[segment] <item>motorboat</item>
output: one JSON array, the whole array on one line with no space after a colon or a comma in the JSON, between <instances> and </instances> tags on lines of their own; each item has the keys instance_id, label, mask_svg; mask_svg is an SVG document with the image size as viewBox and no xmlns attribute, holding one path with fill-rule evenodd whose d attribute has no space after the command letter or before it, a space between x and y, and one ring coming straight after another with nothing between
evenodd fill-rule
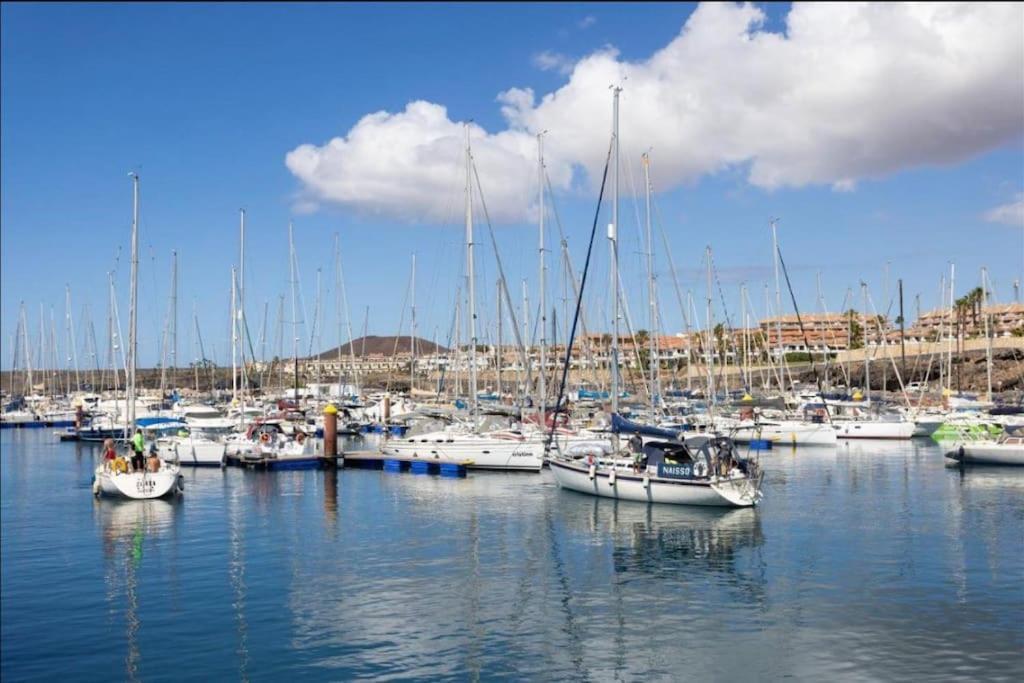
<instances>
[{"instance_id":1,"label":"motorboat","mask_svg":"<svg viewBox=\"0 0 1024 683\"><path fill-rule=\"evenodd\" d=\"M959 443L945 454L946 458L964 464L979 464L1013 466L1024 466L1024 437L1015 435L1004 434L996 439L988 439L966 440Z\"/></svg>"}]
</instances>

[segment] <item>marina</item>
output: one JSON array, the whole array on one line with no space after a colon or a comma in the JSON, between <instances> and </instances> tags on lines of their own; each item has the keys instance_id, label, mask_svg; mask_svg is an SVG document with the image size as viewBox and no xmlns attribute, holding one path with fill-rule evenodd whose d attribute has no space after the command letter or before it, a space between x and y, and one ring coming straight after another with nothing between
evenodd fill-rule
<instances>
[{"instance_id":1,"label":"marina","mask_svg":"<svg viewBox=\"0 0 1024 683\"><path fill-rule=\"evenodd\" d=\"M255 4L145 6L2 4L3 138L0 323L0 679L6 680L901 680L1024 681L1024 96L1024 3L465 4L461 5Z\"/></svg>"}]
</instances>

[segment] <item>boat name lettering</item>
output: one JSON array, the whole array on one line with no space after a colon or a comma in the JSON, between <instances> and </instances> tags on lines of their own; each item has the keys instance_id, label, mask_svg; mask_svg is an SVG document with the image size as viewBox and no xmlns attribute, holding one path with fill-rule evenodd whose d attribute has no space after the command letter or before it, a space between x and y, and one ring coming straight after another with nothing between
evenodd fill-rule
<instances>
[{"instance_id":1,"label":"boat name lettering","mask_svg":"<svg viewBox=\"0 0 1024 683\"><path fill-rule=\"evenodd\" d=\"M691 464L670 464L660 463L658 466L658 476L669 478L693 478L693 468Z\"/></svg>"}]
</instances>

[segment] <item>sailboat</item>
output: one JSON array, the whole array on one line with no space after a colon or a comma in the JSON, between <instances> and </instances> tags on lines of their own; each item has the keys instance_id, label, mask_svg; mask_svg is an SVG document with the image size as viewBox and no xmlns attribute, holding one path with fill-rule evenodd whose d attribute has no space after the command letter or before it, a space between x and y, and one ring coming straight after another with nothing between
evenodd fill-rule
<instances>
[{"instance_id":1,"label":"sailboat","mask_svg":"<svg viewBox=\"0 0 1024 683\"><path fill-rule=\"evenodd\" d=\"M469 374L470 378L470 423L456 424L434 432L386 440L382 446L383 453L387 455L435 460L442 459L468 461L468 468L480 469L539 472L544 464L544 440L522 432L509 430L488 432L481 432L479 423L477 373L477 341L473 238L472 177L472 156L468 124L466 130L465 237L470 316Z\"/></svg>"},{"instance_id":2,"label":"sailboat","mask_svg":"<svg viewBox=\"0 0 1024 683\"><path fill-rule=\"evenodd\" d=\"M96 467L93 484L93 493L97 496L103 495L136 499L149 499L182 494L184 487L179 465L161 460L158 470L132 471L127 461L122 457L111 461L105 461ZM129 435L135 427L135 391L137 356L137 306L138 248L139 176L133 172L133 204L129 339L127 385L126 389L127 415L126 431Z\"/></svg>"},{"instance_id":3,"label":"sailboat","mask_svg":"<svg viewBox=\"0 0 1024 683\"><path fill-rule=\"evenodd\" d=\"M731 439L707 434L688 437L684 441L664 439L664 431L625 423L618 414L619 388L618 268L619 98L621 88L615 86L613 105L613 188L612 221L608 228L612 290L611 390L612 436L610 447L601 444L572 446L550 457L548 462L560 487L594 496L641 502L730 507L752 507L761 499L760 484L763 475L755 462L740 458ZM640 433L645 431L656 439L643 444L642 451L630 454L620 452L618 434L624 423L641 441ZM556 407L561 401L571 356L571 348L589 261L589 252L580 289L572 335L568 338L566 356L562 372L562 386ZM592 247L597 225L596 216L591 238ZM604 179L600 187L603 196Z\"/></svg>"}]
</instances>

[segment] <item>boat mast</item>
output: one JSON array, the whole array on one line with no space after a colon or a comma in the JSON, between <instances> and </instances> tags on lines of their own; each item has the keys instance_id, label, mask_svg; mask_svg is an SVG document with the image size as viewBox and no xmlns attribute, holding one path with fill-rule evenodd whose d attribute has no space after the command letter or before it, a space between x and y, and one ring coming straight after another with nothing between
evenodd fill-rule
<instances>
[{"instance_id":1,"label":"boat mast","mask_svg":"<svg viewBox=\"0 0 1024 683\"><path fill-rule=\"evenodd\" d=\"M752 384L750 377L749 357L750 351L749 316L748 308L746 283L741 283L740 289L740 293L742 317L743 338L742 347L742 373L745 393L749 394L751 390Z\"/></svg>"},{"instance_id":2,"label":"boat mast","mask_svg":"<svg viewBox=\"0 0 1024 683\"><path fill-rule=\"evenodd\" d=\"M361 393L361 390L354 346L354 340L352 328L350 312L344 280L343 268L340 251L340 237L336 232L336 266L338 285L341 297L341 301L344 308L344 312L349 340L349 352L351 367L351 375L355 384L355 390L357 398ZM339 349L340 347L340 319L339 321ZM339 379L340 377L340 351L339 353Z\"/></svg>"},{"instance_id":3,"label":"boat mast","mask_svg":"<svg viewBox=\"0 0 1024 683\"><path fill-rule=\"evenodd\" d=\"M986 401L992 403L992 339L990 333L989 315L987 311L988 303L988 297L987 268L982 267L981 271L982 291L981 307L984 324L984 332L986 339L986 364L987 386Z\"/></svg>"},{"instance_id":4,"label":"boat mast","mask_svg":"<svg viewBox=\"0 0 1024 683\"><path fill-rule=\"evenodd\" d=\"M109 341L110 363L113 375L113 390L116 397L119 387L119 367L125 367L124 361L118 366L117 357L117 352L120 347L120 327L116 301L116 297L112 270L108 271L109 301L108 334ZM122 351L122 359L124 358Z\"/></svg>"},{"instance_id":5,"label":"boat mast","mask_svg":"<svg viewBox=\"0 0 1024 683\"><path fill-rule=\"evenodd\" d=\"M57 392L53 390L52 382L47 383L47 357L44 309L43 303L40 303L40 320L39 335L40 333L39 345L38 366L43 376L43 390L44 394L49 393L56 396ZM17 366L15 360L15 370ZM49 385L49 392L47 390Z\"/></svg>"},{"instance_id":6,"label":"boat mast","mask_svg":"<svg viewBox=\"0 0 1024 683\"><path fill-rule=\"evenodd\" d=\"M240 227L239 262L238 285L238 308L237 312L238 338L240 357L240 372L241 376L240 387L240 424L244 425L245 405L245 395L248 382L245 351L248 334L244 305L245 239L245 222L246 214L245 209L239 209Z\"/></svg>"},{"instance_id":7,"label":"boat mast","mask_svg":"<svg viewBox=\"0 0 1024 683\"><path fill-rule=\"evenodd\" d=\"M27 326L27 316L25 311L24 302L21 301L20 324L22 339L21 348L26 364L26 380L27 384L25 394L27 396L32 394L34 387L32 371L31 355Z\"/></svg>"},{"instance_id":8,"label":"boat mast","mask_svg":"<svg viewBox=\"0 0 1024 683\"><path fill-rule=\"evenodd\" d=\"M503 320L501 283L499 279L497 283L497 295L496 299L497 311L497 342L496 363L497 385L497 391L499 398L499 402L502 401L503 392L502 379L502 358L503 348L502 344L503 340L502 331Z\"/></svg>"},{"instance_id":9,"label":"boat mast","mask_svg":"<svg viewBox=\"0 0 1024 683\"><path fill-rule=\"evenodd\" d=\"M299 398L299 391L298 354L299 345L298 328L298 314L296 278L296 269L292 222L289 221L288 231L289 239L291 299L291 310L293 329L294 387L294 399L298 404Z\"/></svg>"},{"instance_id":10,"label":"boat mast","mask_svg":"<svg viewBox=\"0 0 1024 683\"><path fill-rule=\"evenodd\" d=\"M177 264L176 251L172 251L171 292L168 311L162 341L161 358L160 391L161 398L165 395L167 384L167 370L168 356L176 359L176 280ZM173 349L168 349L171 344L173 338ZM174 378L172 372L171 381L174 385Z\"/></svg>"},{"instance_id":11,"label":"boat mast","mask_svg":"<svg viewBox=\"0 0 1024 683\"><path fill-rule=\"evenodd\" d=\"M868 345L869 340L868 335L867 310L868 312L867 295L867 284L861 281L863 311L862 315L863 325L863 346L865 374L865 388L864 397L866 401L870 401L870 357Z\"/></svg>"},{"instance_id":12,"label":"boat mast","mask_svg":"<svg viewBox=\"0 0 1024 683\"><path fill-rule=\"evenodd\" d=\"M618 262L618 248L617 233L619 214L619 181L620 151L619 126L619 100L622 87L613 86L613 139L614 151L612 221L608 229L611 269L610 291L612 296L611 385L611 407L613 415L619 413L619 380L618 376L619 332ZM618 448L618 436L613 435L613 445Z\"/></svg>"},{"instance_id":13,"label":"boat mast","mask_svg":"<svg viewBox=\"0 0 1024 683\"><path fill-rule=\"evenodd\" d=\"M126 394L127 406L126 439L130 438L135 426L135 400L137 356L137 298L138 242L139 190L139 175L133 171L131 175L133 182L133 208L131 250L129 332Z\"/></svg>"},{"instance_id":14,"label":"boat mast","mask_svg":"<svg viewBox=\"0 0 1024 683\"><path fill-rule=\"evenodd\" d=\"M782 340L781 321L782 311L780 281L778 256L779 252L777 237L777 219L774 218L770 220L770 226L772 235L773 255L772 254L775 284L776 308L775 314L776 320L777 351L780 364L784 365L783 345ZM780 373L780 392L786 391L782 385L782 377L784 370Z\"/></svg>"},{"instance_id":15,"label":"boat mast","mask_svg":"<svg viewBox=\"0 0 1024 683\"><path fill-rule=\"evenodd\" d=\"M193 325L190 330L191 336L195 337L192 341L192 350L194 373L195 393L199 395L199 368L202 361L201 357L196 355L196 346L198 342L198 319L196 309L196 302L194 298L193 303Z\"/></svg>"},{"instance_id":16,"label":"boat mast","mask_svg":"<svg viewBox=\"0 0 1024 683\"><path fill-rule=\"evenodd\" d=\"M469 351L470 373L470 401L471 415L475 418L477 414L477 377L476 356L477 334L476 330L475 277L473 251L473 229L471 180L472 166L472 157L470 143L470 129L467 123L465 127L466 146L465 150L466 160L465 221L467 272L469 304L469 337L470 347Z\"/></svg>"},{"instance_id":17,"label":"boat mast","mask_svg":"<svg viewBox=\"0 0 1024 683\"><path fill-rule=\"evenodd\" d=\"M950 267L949 310L950 328L950 334L947 340L948 359L947 366L946 379L950 386L952 386L952 363L954 334L959 335L959 330L955 327L954 312L955 282L955 264L951 262Z\"/></svg>"},{"instance_id":18,"label":"boat mast","mask_svg":"<svg viewBox=\"0 0 1024 683\"><path fill-rule=\"evenodd\" d=\"M410 295L411 301L410 351L410 376L409 395L412 399L413 394L415 379L416 347L415 343L416 339L416 314L415 297L416 289L415 285L416 273L416 254L412 253L412 260L411 289Z\"/></svg>"},{"instance_id":19,"label":"boat mast","mask_svg":"<svg viewBox=\"0 0 1024 683\"><path fill-rule=\"evenodd\" d=\"M171 313L171 331L170 335L171 339L170 355L171 359L171 377L170 377L172 389L176 388L176 370L178 341L177 330L177 317L178 313L177 304L177 268L178 266L176 250L172 250L172 290Z\"/></svg>"},{"instance_id":20,"label":"boat mast","mask_svg":"<svg viewBox=\"0 0 1024 683\"><path fill-rule=\"evenodd\" d=\"M319 350L321 346L320 338L321 334L321 268L317 268L316 275L316 291L313 321L311 333L309 352L309 358L315 358L315 382L318 386L321 379L321 361ZM316 350L316 354L314 357L314 350ZM319 393L319 385L317 390Z\"/></svg>"},{"instance_id":21,"label":"boat mast","mask_svg":"<svg viewBox=\"0 0 1024 683\"><path fill-rule=\"evenodd\" d=\"M659 362L656 344L658 325L656 305L656 294L653 255L653 243L651 223L651 187L649 171L649 153L642 154L645 189L646 223L648 282L649 316L649 356L651 409L656 411L656 404L660 393L658 380Z\"/></svg>"},{"instance_id":22,"label":"boat mast","mask_svg":"<svg viewBox=\"0 0 1024 683\"><path fill-rule=\"evenodd\" d=\"M939 378L940 386L943 390L946 388L945 379L945 363L944 354L941 350L941 345L945 328L945 317L942 313L945 303L945 277L944 273L940 277L940 296L938 306L936 310L940 313L939 317L938 334L935 345L932 352L932 360L937 349L939 353ZM920 321L920 314L918 318Z\"/></svg>"},{"instance_id":23,"label":"boat mast","mask_svg":"<svg viewBox=\"0 0 1024 683\"><path fill-rule=\"evenodd\" d=\"M231 332L231 353L232 375L232 404L237 405L238 401L237 351L238 341L237 312L236 304L237 300L236 277L236 270L234 266L231 269L231 302L230 306Z\"/></svg>"},{"instance_id":24,"label":"boat mast","mask_svg":"<svg viewBox=\"0 0 1024 683\"><path fill-rule=\"evenodd\" d=\"M520 398L529 393L530 375L529 371L532 364L530 352L532 337L529 326L530 312L527 283L525 277L521 282L522 305L523 315L523 329L522 334L525 353L525 359L523 366L524 380L520 382Z\"/></svg>"},{"instance_id":25,"label":"boat mast","mask_svg":"<svg viewBox=\"0 0 1024 683\"><path fill-rule=\"evenodd\" d=\"M75 336L72 310L71 309L71 301L70 286L66 284L66 314L67 342L69 346L68 353L68 362L72 364L75 380L75 391L79 390L81 386L77 355L77 346Z\"/></svg>"},{"instance_id":26,"label":"boat mast","mask_svg":"<svg viewBox=\"0 0 1024 683\"><path fill-rule=\"evenodd\" d=\"M60 366L58 336L56 332L55 313L52 305L50 308L50 344L52 356L52 363L54 370L54 375L58 388L61 393L70 393L70 378L65 372L62 379L62 375L59 370ZM37 367L36 370L42 372L45 368ZM28 337L26 336L26 345L28 342Z\"/></svg>"},{"instance_id":27,"label":"boat mast","mask_svg":"<svg viewBox=\"0 0 1024 683\"><path fill-rule=\"evenodd\" d=\"M712 251L710 245L706 246L707 310L707 342L705 346L707 354L707 359L706 363L708 378L708 389L710 404L713 406L716 402L716 392L714 382L714 351L713 326L713 317L712 280L711 263Z\"/></svg>"},{"instance_id":28,"label":"boat mast","mask_svg":"<svg viewBox=\"0 0 1024 683\"><path fill-rule=\"evenodd\" d=\"M455 329L454 370L454 394L457 399L461 392L461 369L462 359L461 355L462 325L461 313L462 309L462 301L461 292L457 290L456 296L454 322Z\"/></svg>"},{"instance_id":29,"label":"boat mast","mask_svg":"<svg viewBox=\"0 0 1024 683\"><path fill-rule=\"evenodd\" d=\"M285 298L284 294L279 294L278 300L278 304L276 338L276 353L275 360L277 364L278 378L278 388L282 393L284 390L284 364L283 359L284 337L284 322Z\"/></svg>"},{"instance_id":30,"label":"boat mast","mask_svg":"<svg viewBox=\"0 0 1024 683\"><path fill-rule=\"evenodd\" d=\"M541 421L541 426L546 425L546 399L547 395L546 382L546 340L546 278L545 255L545 238L544 229L545 209L543 139L544 132L537 134L538 154L538 194L539 216L539 278L540 334L539 361L540 365L539 374L539 402Z\"/></svg>"}]
</instances>

